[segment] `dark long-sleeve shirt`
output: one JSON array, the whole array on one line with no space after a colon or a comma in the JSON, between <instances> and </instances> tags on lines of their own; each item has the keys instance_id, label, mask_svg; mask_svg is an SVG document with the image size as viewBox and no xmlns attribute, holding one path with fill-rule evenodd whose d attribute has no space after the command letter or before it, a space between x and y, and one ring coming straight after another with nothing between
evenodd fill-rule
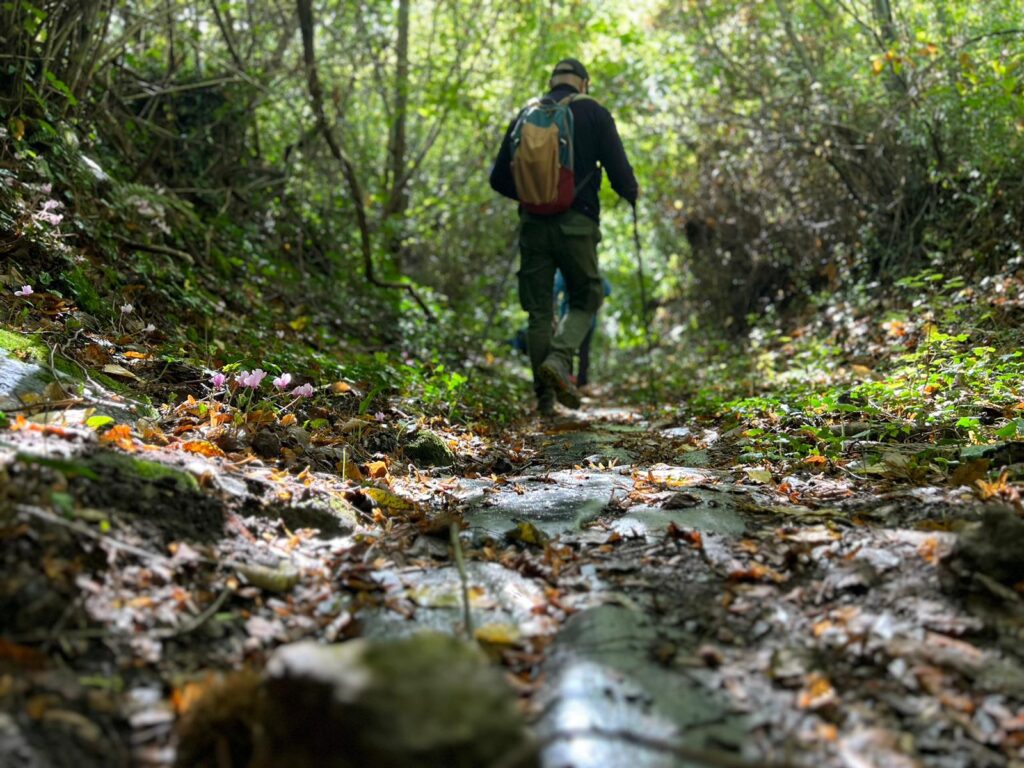
<instances>
[{"instance_id":1,"label":"dark long-sleeve shirt","mask_svg":"<svg viewBox=\"0 0 1024 768\"><path fill-rule=\"evenodd\" d=\"M574 173L578 191L571 207L597 221L600 217L599 191L602 179L602 167L607 173L614 191L630 203L635 203L638 193L638 185L632 168L627 158L613 118L607 109L592 98L579 98L570 104L575 124L574 143ZM514 200L518 200L511 168L511 136L515 123L513 119L506 132L490 175L490 185L495 191ZM560 84L544 97L559 101L578 91L570 85Z\"/></svg>"}]
</instances>

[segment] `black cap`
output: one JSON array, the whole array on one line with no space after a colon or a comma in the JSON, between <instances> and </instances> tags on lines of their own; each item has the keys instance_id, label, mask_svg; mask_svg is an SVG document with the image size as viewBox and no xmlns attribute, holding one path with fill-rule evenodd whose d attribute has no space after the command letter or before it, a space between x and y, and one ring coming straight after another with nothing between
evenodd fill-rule
<instances>
[{"instance_id":1,"label":"black cap","mask_svg":"<svg viewBox=\"0 0 1024 768\"><path fill-rule=\"evenodd\" d=\"M585 80L589 79L586 68L579 60L572 58L564 58L557 63L552 73L552 77L563 74L574 74Z\"/></svg>"}]
</instances>

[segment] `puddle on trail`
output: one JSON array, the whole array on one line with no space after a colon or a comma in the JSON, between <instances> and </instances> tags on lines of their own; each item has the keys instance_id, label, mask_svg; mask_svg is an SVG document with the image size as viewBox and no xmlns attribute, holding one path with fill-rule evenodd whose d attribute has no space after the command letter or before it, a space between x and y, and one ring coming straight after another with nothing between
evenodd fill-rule
<instances>
[{"instance_id":1,"label":"puddle on trail","mask_svg":"<svg viewBox=\"0 0 1024 768\"><path fill-rule=\"evenodd\" d=\"M624 513L617 509L616 500L623 500L635 488L631 470L627 467L608 470L565 470L542 475L509 478L507 483L495 487L481 480L462 497L471 505L465 517L476 540L501 538L521 520L530 522L549 536L582 534L591 523L599 519L604 523L597 532L606 538L610 529L626 535L661 535L670 524L707 533L738 535L743 533L746 524L737 509L735 496L724 483L724 476L705 470L680 467L665 468L651 472L658 481L673 480L691 496L691 506L675 509L643 504L632 506Z\"/></svg>"},{"instance_id":2,"label":"puddle on trail","mask_svg":"<svg viewBox=\"0 0 1024 768\"><path fill-rule=\"evenodd\" d=\"M681 743L690 747L740 748L747 728L743 718L731 712L729 705L693 677L667 673L664 667L652 660L653 650L665 637L651 616L621 606L603 605L573 615L557 636L545 662L544 671L550 681L539 704L544 714L536 729L540 737L598 728L604 731L635 734L649 739ZM554 741L542 753L543 768L677 768L693 765L664 751L649 749L624 739L583 735Z\"/></svg>"}]
</instances>

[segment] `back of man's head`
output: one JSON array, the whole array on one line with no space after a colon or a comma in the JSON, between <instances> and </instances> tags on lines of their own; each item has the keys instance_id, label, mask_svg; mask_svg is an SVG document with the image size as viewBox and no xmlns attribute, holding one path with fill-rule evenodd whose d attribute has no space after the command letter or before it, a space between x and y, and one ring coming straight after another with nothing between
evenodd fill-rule
<instances>
[{"instance_id":1,"label":"back of man's head","mask_svg":"<svg viewBox=\"0 0 1024 768\"><path fill-rule=\"evenodd\" d=\"M584 93L589 82L587 70L579 60L572 58L564 58L555 65L549 84L551 88L563 84L571 85L579 91Z\"/></svg>"}]
</instances>

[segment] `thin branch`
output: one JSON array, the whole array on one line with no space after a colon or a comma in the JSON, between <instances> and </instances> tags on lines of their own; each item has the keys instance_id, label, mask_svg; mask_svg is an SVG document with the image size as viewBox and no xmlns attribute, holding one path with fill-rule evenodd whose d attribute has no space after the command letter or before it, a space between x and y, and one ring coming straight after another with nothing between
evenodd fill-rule
<instances>
[{"instance_id":1,"label":"thin branch","mask_svg":"<svg viewBox=\"0 0 1024 768\"><path fill-rule=\"evenodd\" d=\"M148 252L171 256L185 260L189 265L194 265L194 259L192 255L184 251L166 246L154 244L148 244L134 241L114 233L113 238L119 242L133 249Z\"/></svg>"}]
</instances>

